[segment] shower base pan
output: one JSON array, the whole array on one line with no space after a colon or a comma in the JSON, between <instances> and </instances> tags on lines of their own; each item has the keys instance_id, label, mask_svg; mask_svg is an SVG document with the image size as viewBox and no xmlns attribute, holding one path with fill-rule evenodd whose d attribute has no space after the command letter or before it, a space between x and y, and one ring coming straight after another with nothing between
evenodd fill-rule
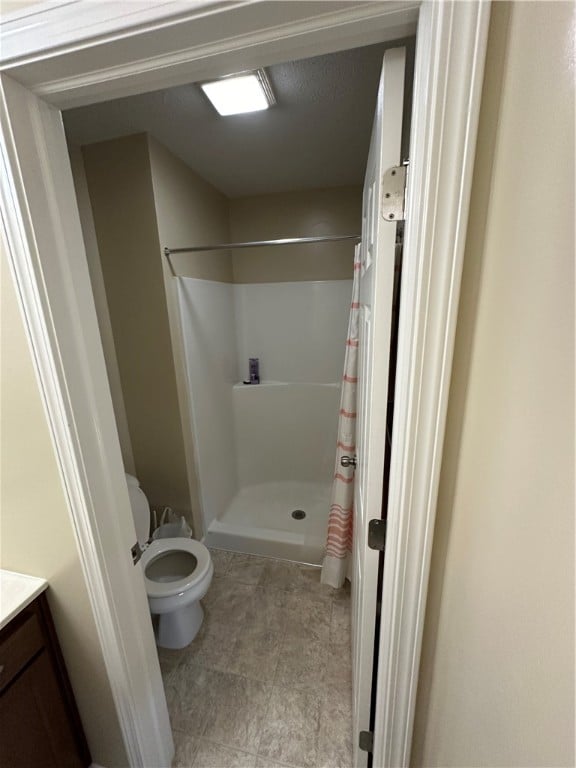
<instances>
[{"instance_id":1,"label":"shower base pan","mask_svg":"<svg viewBox=\"0 0 576 768\"><path fill-rule=\"evenodd\" d=\"M234 551L318 565L322 563L325 547L331 485L311 482L276 482L245 487L236 495L220 519L211 524L204 541L209 546Z\"/></svg>"}]
</instances>

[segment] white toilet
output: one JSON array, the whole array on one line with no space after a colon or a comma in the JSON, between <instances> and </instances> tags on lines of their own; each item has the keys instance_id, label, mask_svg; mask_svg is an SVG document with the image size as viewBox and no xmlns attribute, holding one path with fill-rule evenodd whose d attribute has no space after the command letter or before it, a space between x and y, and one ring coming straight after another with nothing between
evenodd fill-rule
<instances>
[{"instance_id":1,"label":"white toilet","mask_svg":"<svg viewBox=\"0 0 576 768\"><path fill-rule=\"evenodd\" d=\"M150 519L149 503L136 478L126 473L129 494L138 542L143 552L140 562L142 568L151 613L159 616L155 632L157 645L164 648L179 649L188 645L194 638L202 625L203 609L199 601L208 592L213 576L213 566L208 549L200 542L186 538L165 538L151 541L149 537Z\"/></svg>"}]
</instances>

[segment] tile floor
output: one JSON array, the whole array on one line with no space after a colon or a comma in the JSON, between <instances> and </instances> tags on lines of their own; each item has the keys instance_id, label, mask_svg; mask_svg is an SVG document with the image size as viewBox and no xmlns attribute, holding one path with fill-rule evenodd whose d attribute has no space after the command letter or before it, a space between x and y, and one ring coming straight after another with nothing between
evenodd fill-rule
<instances>
[{"instance_id":1,"label":"tile floor","mask_svg":"<svg viewBox=\"0 0 576 768\"><path fill-rule=\"evenodd\" d=\"M349 589L333 590L320 584L318 569L287 562L212 550L215 574L210 591L203 601L206 619L195 641L181 652L158 649L176 747L174 768L351 768L351 654Z\"/></svg>"}]
</instances>

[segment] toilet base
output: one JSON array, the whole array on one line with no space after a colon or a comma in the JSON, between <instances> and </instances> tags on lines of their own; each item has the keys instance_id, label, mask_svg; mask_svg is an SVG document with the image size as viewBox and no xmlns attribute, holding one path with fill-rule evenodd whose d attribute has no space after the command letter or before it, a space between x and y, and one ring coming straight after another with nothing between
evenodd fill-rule
<instances>
[{"instance_id":1,"label":"toilet base","mask_svg":"<svg viewBox=\"0 0 576 768\"><path fill-rule=\"evenodd\" d=\"M182 649L191 643L197 634L203 622L204 612L199 600L174 611L157 615L157 625L155 630L156 642L159 647L170 649Z\"/></svg>"}]
</instances>

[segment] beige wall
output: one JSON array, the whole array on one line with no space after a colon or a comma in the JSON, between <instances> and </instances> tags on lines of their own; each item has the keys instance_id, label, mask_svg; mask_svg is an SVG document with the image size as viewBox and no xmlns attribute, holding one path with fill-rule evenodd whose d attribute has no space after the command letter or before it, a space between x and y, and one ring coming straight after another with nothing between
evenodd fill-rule
<instances>
[{"instance_id":1,"label":"beige wall","mask_svg":"<svg viewBox=\"0 0 576 768\"><path fill-rule=\"evenodd\" d=\"M3 253L1 263L1 434L0 445L1 487L0 550L2 567L46 578L50 585L48 596L57 631L94 762L109 768L126 766L127 760L90 604L48 426L11 277Z\"/></svg>"},{"instance_id":2,"label":"beige wall","mask_svg":"<svg viewBox=\"0 0 576 768\"><path fill-rule=\"evenodd\" d=\"M227 198L206 182L153 138L149 136L149 148L157 226L162 247L184 247L190 245L229 242L229 215ZM193 532L199 539L204 533L200 505L196 451L192 429L192 416L178 299L178 282L173 276L168 263L163 260L163 274L182 425L185 456L191 499ZM212 251L172 256L172 267L177 274L203 279L230 282L232 278L232 260L229 252Z\"/></svg>"},{"instance_id":3,"label":"beige wall","mask_svg":"<svg viewBox=\"0 0 576 768\"><path fill-rule=\"evenodd\" d=\"M496 3L493 9L463 282L433 556L413 750L414 766L574 766L574 86L573 59L574 4L562 3Z\"/></svg>"},{"instance_id":4,"label":"beige wall","mask_svg":"<svg viewBox=\"0 0 576 768\"><path fill-rule=\"evenodd\" d=\"M233 242L273 239L287 237L311 237L325 235L360 235L362 220L362 190L359 186L291 192L230 200L230 233ZM311 280L329 280L352 279L353 273L354 245L348 242L298 246L266 247L233 251L234 282L242 283Z\"/></svg>"},{"instance_id":5,"label":"beige wall","mask_svg":"<svg viewBox=\"0 0 576 768\"><path fill-rule=\"evenodd\" d=\"M136 471L152 506L168 505L191 519L191 505L170 329L164 284L163 268L151 175L148 138L143 134L83 147L83 155L116 349Z\"/></svg>"},{"instance_id":6,"label":"beige wall","mask_svg":"<svg viewBox=\"0 0 576 768\"><path fill-rule=\"evenodd\" d=\"M192 245L215 244L229 241L228 199L198 175L154 138L149 136L150 158L159 234L162 247L178 248ZM216 281L233 282L231 255L228 251L211 251L171 256L175 271L180 275Z\"/></svg>"},{"instance_id":7,"label":"beige wall","mask_svg":"<svg viewBox=\"0 0 576 768\"><path fill-rule=\"evenodd\" d=\"M186 515L195 527L196 535L201 536L196 470L189 401L175 281L161 249L241 240L329 234L357 234L361 228L361 188L351 187L293 192L260 197L229 200L153 138L142 134L83 147L83 165L71 150L78 196L113 398L126 469L135 471L153 506L168 504ZM338 244L238 251L214 251L172 256L172 266L178 275L228 282L348 279L352 278L353 244Z\"/></svg>"},{"instance_id":8,"label":"beige wall","mask_svg":"<svg viewBox=\"0 0 576 768\"><path fill-rule=\"evenodd\" d=\"M69 147L71 164L89 271L106 365L109 384L125 470L135 475L135 466L118 363L100 258L82 155L81 147Z\"/></svg>"}]
</instances>

